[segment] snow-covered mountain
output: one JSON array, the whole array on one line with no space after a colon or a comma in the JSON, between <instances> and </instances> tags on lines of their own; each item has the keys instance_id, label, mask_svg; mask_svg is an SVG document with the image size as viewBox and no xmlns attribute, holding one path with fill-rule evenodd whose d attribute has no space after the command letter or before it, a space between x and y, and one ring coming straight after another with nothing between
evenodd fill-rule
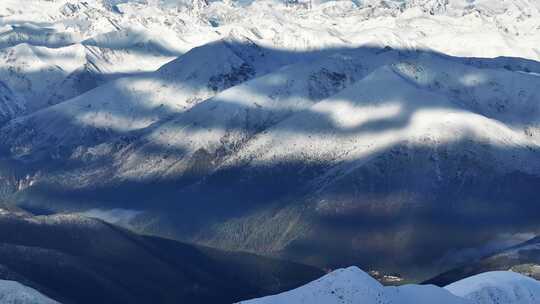
<instances>
[{"instance_id":1,"label":"snow-covered mountain","mask_svg":"<svg viewBox=\"0 0 540 304\"><path fill-rule=\"evenodd\" d=\"M213 96L218 92L254 77L259 73L263 73L273 65L278 65L253 43L235 47L235 42L222 40L215 43L195 48L152 73L112 81L75 98L11 121L4 129L3 139L7 142L13 139L29 147L21 153L31 154L36 150L55 148L50 145L52 141L67 148L90 147L99 144L113 136L145 128L159 121L167 119L173 115L187 110L201 101ZM207 69L200 69L201 63ZM14 138L13 133L20 134Z\"/></svg>"},{"instance_id":2,"label":"snow-covered mountain","mask_svg":"<svg viewBox=\"0 0 540 304\"><path fill-rule=\"evenodd\" d=\"M0 61L2 68L0 72L3 82L19 95L19 101L12 105L13 109L22 108L28 113L76 96L92 88L123 75L140 74L156 70L160 66L196 46L226 38L233 33L239 34L265 45L294 51L347 46L372 45L408 48L428 48L450 54L482 57L509 56L536 59L539 51L534 41L538 41L538 5L536 1L519 0L507 1L424 0L418 1L335 1L320 3L311 10L287 7L280 1L223 2L217 1L103 1L34 0L22 9L17 0L5 0L0 8Z\"/></svg>"},{"instance_id":3,"label":"snow-covered mountain","mask_svg":"<svg viewBox=\"0 0 540 304\"><path fill-rule=\"evenodd\" d=\"M126 223L141 231L216 247L282 257L324 267L360 264L384 271L396 271L423 279L455 266L450 259L438 264L442 256L486 244L502 235L521 233L538 234L536 191L540 178L540 22L540 5L534 0L505 0L315 1L311 4L269 0L243 1L191 1L29 0L33 5L21 6L18 0L4 0L0 5L0 199L43 213L124 210L132 215Z\"/></svg>"},{"instance_id":4,"label":"snow-covered mountain","mask_svg":"<svg viewBox=\"0 0 540 304\"><path fill-rule=\"evenodd\" d=\"M315 281L293 290L276 295L253 300L238 302L244 304L294 304L313 303L336 304L340 303L347 304L374 304L378 303L395 304L419 303L470 304L531 304L536 303L540 297L540 286L539 282L512 272L490 272L465 279L442 288L431 285L406 285L398 287L384 287L357 267L348 267L350 268L336 270Z\"/></svg>"},{"instance_id":5,"label":"snow-covered mountain","mask_svg":"<svg viewBox=\"0 0 540 304\"><path fill-rule=\"evenodd\" d=\"M415 303L422 304L435 303L448 304L471 304L466 300L456 296L444 289L430 285L406 285L398 287L385 287L357 267L348 267L350 268L336 270L315 281L293 290L276 295L265 297L258 299L238 302L244 304L305 304L309 303L318 304L329 304L340 303L353 304L358 303L373 304L377 303L398 304L404 304Z\"/></svg>"},{"instance_id":6,"label":"snow-covered mountain","mask_svg":"<svg viewBox=\"0 0 540 304\"><path fill-rule=\"evenodd\" d=\"M540 298L540 283L530 278L511 272L497 271L499 272L490 272L484 273L458 281L447 286L444 288L456 295L468 299L472 304L495 303L522 304L530 304L537 303Z\"/></svg>"},{"instance_id":7,"label":"snow-covered mountain","mask_svg":"<svg viewBox=\"0 0 540 304\"><path fill-rule=\"evenodd\" d=\"M122 76L142 74L154 71L164 64L193 47L209 40L190 39L181 28L190 23L191 33L196 35L196 20L186 14L177 14L171 15L158 7L150 6L135 2L115 5L108 1L54 1L38 0L21 7L19 1L6 0L0 7L0 78L18 97L18 101L12 100L12 107L25 109L22 113L29 113L77 96L99 85ZM198 36L212 38L211 34Z\"/></svg>"}]
</instances>

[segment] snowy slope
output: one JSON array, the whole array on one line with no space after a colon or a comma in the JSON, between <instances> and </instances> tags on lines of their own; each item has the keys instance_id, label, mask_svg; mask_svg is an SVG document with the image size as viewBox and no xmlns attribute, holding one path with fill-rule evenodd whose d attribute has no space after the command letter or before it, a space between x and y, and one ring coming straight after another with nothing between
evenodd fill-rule
<instances>
[{"instance_id":1,"label":"snowy slope","mask_svg":"<svg viewBox=\"0 0 540 304\"><path fill-rule=\"evenodd\" d=\"M54 141L67 147L90 146L116 135L147 127L154 123L184 111L223 90L250 79L271 69L279 66L272 56L259 49L255 44L244 44L240 41L228 39L194 49L175 60L165 65L157 71L140 76L126 77L108 83L75 98L15 120L5 127L6 133L5 140L14 139L26 146L24 153L30 153L34 150L50 148L50 142ZM17 138L7 134L11 132L19 134Z\"/></svg>"},{"instance_id":2,"label":"snowy slope","mask_svg":"<svg viewBox=\"0 0 540 304\"><path fill-rule=\"evenodd\" d=\"M451 215L472 219L478 211L467 206L467 196L474 195L480 210L492 203L505 209L492 208L494 219L512 212L517 219L523 217L512 205L489 197L493 188L503 189L513 187L504 180L514 174L531 179L518 184L524 196L515 198L532 215L537 209L527 198L540 170L537 103L540 78L529 73L500 67L497 59L479 62L425 52L372 48L345 50L307 62L298 62L270 72L261 65L261 74L248 72L254 65L223 42L194 49L147 78L141 77L122 78L73 99L12 121L1 130L3 142L15 160L34 161L38 168L50 158L76 166L60 166L48 174L29 172L31 183L24 185L23 189L49 189L50 182L63 191L104 187L114 184L161 181L163 177L178 182L178 186L169 188L137 187L136 191L117 192L119 203L134 200L141 205L180 200L189 201L191 206L179 204L141 215L139 225L155 233L165 233L207 245L270 254L294 254L294 243L304 241L324 247L336 236L347 255L356 255L375 263L369 256L370 251L382 250L402 268L411 262L390 254L396 250L411 250L410 260L427 253L430 261L443 256L449 248L442 247L433 252L410 247L419 242L426 246L439 240L422 234L413 226L403 228L395 217L405 216L436 226L440 215L429 216L451 206ZM363 227L361 220L347 221L345 226L327 228L321 222L355 218L362 219L368 216L390 222L386 229L374 232ZM324 258L319 265L338 263L341 256L319 251ZM220 48L224 57L211 56L215 61L203 61L214 48ZM23 200L39 203L48 190L39 190L38 195ZM277 202L284 205L279 210L259 208L264 202L272 206ZM196 221L169 219L162 221L165 212L181 219L198 217ZM215 207L225 201L231 205L224 211ZM259 54L259 47L248 47L249 53ZM67 202L75 211L85 207ZM144 201L138 193L151 196L151 201ZM201 92L202 100L188 101ZM263 52L268 63L272 53ZM395 240L389 245L381 245L387 239ZM453 247L465 246L457 239ZM455 193L456 197L445 195L447 191ZM209 69L198 69L200 62ZM392 179L384 172L395 172ZM159 223L148 227L146 221ZM329 238L317 237L324 232ZM65 208L59 202L54 208ZM193 78L193 71L202 76ZM361 245L366 239L374 242Z\"/></svg>"},{"instance_id":3,"label":"snowy slope","mask_svg":"<svg viewBox=\"0 0 540 304\"><path fill-rule=\"evenodd\" d=\"M431 77L421 64L414 65L400 62L392 67L382 67L338 94L316 104L307 111L302 112L267 131L244 149L241 154L258 156L250 161L256 165L266 162L292 159L300 154L314 161L354 160L400 142L407 141L420 144L425 141L441 144L447 142L457 141L469 133L478 141L497 142L501 145L526 145L530 141L520 129L515 131L496 120L492 120L476 113L468 106L464 109L459 106L459 102L468 102L463 98L449 98L447 94L437 94L431 90L424 90L412 81L423 82ZM531 113L534 127L538 122L538 110L531 102L525 102L524 115ZM494 101L488 94L480 93L478 97L474 96L475 106L489 108L483 101ZM449 91L457 92L467 84L452 89L452 82L434 79L435 83L450 87ZM537 84L529 86L528 94L537 94L534 87L540 83L538 78L529 76L529 80ZM425 59L424 64L441 71L445 71L445 66L439 63L431 64ZM418 75L408 75L409 70L403 71L402 66L427 73ZM513 100L511 112L520 110L519 105ZM294 136L287 136L293 130L302 130L302 134ZM467 70L471 77L484 74L474 74L477 70ZM537 167L531 169L536 173ZM526 123L526 115L522 121ZM457 69L456 74L462 72ZM411 81L405 77L412 77ZM393 90L386 90L389 86ZM535 96L531 100L539 99ZM308 138L304 133L310 134Z\"/></svg>"},{"instance_id":4,"label":"snowy slope","mask_svg":"<svg viewBox=\"0 0 540 304\"><path fill-rule=\"evenodd\" d=\"M0 49L14 55L6 57L1 61L5 76L13 82L22 77L27 85L31 85L28 100L21 97L21 102L28 104L27 112L68 99L119 75L143 73L155 70L161 65L194 47L236 34L244 35L262 45L296 52L326 48L353 47L362 45L391 46L395 48L427 48L454 55L484 57L509 56L538 59L538 49L534 42L538 40L538 5L533 1L524 0L504 1L472 1L456 0L447 2L436 0L408 1L331 1L318 4L311 10L287 8L279 1L254 1L243 6L242 2L200 1L192 3L183 1L101 1L33 0L31 8L20 9L18 1L6 0L1 7ZM83 74L78 82L86 82L84 87L77 83L67 84L73 70ZM44 73L49 77L34 79ZM45 94L47 98L35 99Z\"/></svg>"},{"instance_id":5,"label":"snowy slope","mask_svg":"<svg viewBox=\"0 0 540 304\"><path fill-rule=\"evenodd\" d=\"M350 267L346 269L338 269L315 281L293 290L277 295L241 302L247 304L293 304L314 303L335 304L339 303L356 304L376 304L380 303L391 304L418 304L423 303L428 304L432 303L451 304L528 304L537 303L540 295L540 283L529 278L510 272L491 272L468 278L450 285L444 288L437 287L432 285L407 285L396 287L384 287L357 267Z\"/></svg>"},{"instance_id":6,"label":"snowy slope","mask_svg":"<svg viewBox=\"0 0 540 304\"><path fill-rule=\"evenodd\" d=\"M181 29L170 30L172 23L178 27L190 23L192 18L184 14L171 16L166 12L156 7L149 7L134 2L125 4L123 10L104 1L34 1L24 9L20 9L19 1L9 1L2 2L0 18L0 56L1 70L0 75L7 85L18 95L26 114L76 96L105 82L121 76L151 72L195 46L202 43L196 40L190 41ZM212 41L212 33L198 37L209 37L202 42ZM165 17L159 20L152 18L158 15Z\"/></svg>"},{"instance_id":7,"label":"snowy slope","mask_svg":"<svg viewBox=\"0 0 540 304\"><path fill-rule=\"evenodd\" d=\"M494 303L517 304L531 304L540 302L540 283L533 279L511 272L498 271L500 272L488 272L464 279L446 286L445 289L458 296L468 299L474 304L489 304Z\"/></svg>"},{"instance_id":8,"label":"snowy slope","mask_svg":"<svg viewBox=\"0 0 540 304\"><path fill-rule=\"evenodd\" d=\"M22 43L12 47L0 50L0 55L2 66L0 77L5 80L6 85L12 90L18 93L18 98L24 101L29 111L42 108L55 103L57 98L61 101L79 95L83 89L76 86L71 86L59 88L69 75L74 73L83 66L85 58L83 47L75 45L59 49L52 49L40 46L34 46L26 43ZM62 96L55 96L55 94L62 94Z\"/></svg>"},{"instance_id":9,"label":"snowy slope","mask_svg":"<svg viewBox=\"0 0 540 304\"><path fill-rule=\"evenodd\" d=\"M130 146L129 151L120 155L119 165L122 178L143 179L148 175L180 175L191 167L191 155L205 151L217 162L242 148L237 157L251 159L254 165L272 160L283 161L300 154L314 161L345 161L374 153L378 150L406 139L404 134L423 135L441 143L459 141L463 133L471 130L455 132L447 128L450 122L431 131L434 135L419 134L420 127L411 126L410 131L386 132L390 137L381 136L375 142L372 138L378 133L363 136L370 145L359 143L360 137L366 130L355 132L345 130L364 123L361 119L383 119L382 115L394 115L405 123L413 113L435 121L441 119L435 108L464 109L463 115L470 117L469 124L485 137L502 133L494 130L507 127L495 125L500 121L508 124L506 139L494 139L493 141L515 142L518 146L529 145L529 139L521 133L527 133L532 140L530 144L538 140L538 105L531 101L539 98L536 87L540 81L536 76L456 64L450 57L445 59L432 55L411 56L410 60L401 60L396 52L375 53L369 50L345 51L314 63L294 65L226 91L167 122L158 125ZM135 117L115 123L115 119L88 122L90 127L129 130L131 121L140 122L143 127L159 120L159 116L146 123L143 113L139 118L136 111L124 111L120 108L114 112L130 112ZM353 88L310 109L313 103L335 94L380 66L394 61L393 68L385 73L395 77L387 79L382 76L371 76L355 84ZM352 110L361 110L355 104L371 103L358 98L358 92L369 92L368 99L377 98L379 104L362 109L364 118L345 116ZM136 95L146 97L144 102L164 100L154 97L156 90L145 81ZM473 126L480 116L473 118L467 111L494 119L492 132L483 130L483 123ZM313 118L326 116L344 120L329 123L342 127L329 131L335 126L320 124ZM161 96L175 96L170 104L178 106L181 91L167 91ZM300 140L304 135L290 136L291 130L299 130L310 134L309 143ZM148 155L144 152L153 146L164 146L163 152ZM402 92L401 99L395 99L395 93L383 89L391 82L395 92ZM271 128L275 124L297 112L301 113L289 119L287 123ZM270 129L245 147L241 147L258 133ZM415 109L434 108L433 113L419 114ZM454 123L457 128L466 128L461 117ZM186 60L164 67L169 71ZM442 132L450 133L451 139L440 138ZM137 85L137 81L129 78L125 83ZM187 91L190 98L197 98L198 94ZM429 99L446 100L438 105ZM363 151L351 151L364 144ZM431 121L418 123L431 126ZM248 75L242 77L247 80L251 77L247 68ZM71 114L67 117L77 117L82 114ZM123 98L128 106L131 99ZM519 168L536 169L527 165ZM512 100L515 95L520 96L519 100ZM340 145L329 144L340 140ZM105 95L98 89L95 94ZM169 115L182 111L172 110ZM395 104L382 106L382 102ZM97 95L86 99L97 99ZM190 108L185 106L181 110Z\"/></svg>"},{"instance_id":10,"label":"snowy slope","mask_svg":"<svg viewBox=\"0 0 540 304\"><path fill-rule=\"evenodd\" d=\"M180 176L196 164L197 159L195 153L209 155L215 165L228 156L242 149L242 145L246 143L259 133L297 112L302 112L316 102L334 94L363 77L376 67L389 60L390 55L384 54L378 55L369 50L365 51L358 50L332 56L308 63L300 63L288 66L280 70L229 89L204 102L170 121L156 127L134 144L124 157L120 174L129 178L142 178L152 172ZM151 145L168 147L163 152L150 155L143 153Z\"/></svg>"},{"instance_id":11,"label":"snowy slope","mask_svg":"<svg viewBox=\"0 0 540 304\"><path fill-rule=\"evenodd\" d=\"M271 304L284 303L306 304L311 303L315 304L324 303L328 304L333 303L371 303L382 302L385 300L383 292L383 286L378 282L367 274L354 266L349 268L336 270L315 281L291 291L276 295L254 300L239 302L246 304Z\"/></svg>"},{"instance_id":12,"label":"snowy slope","mask_svg":"<svg viewBox=\"0 0 540 304\"><path fill-rule=\"evenodd\" d=\"M377 68L365 77L330 97L303 108L252 136L235 152L218 164L217 170L213 169L215 148L205 142L192 141L197 148L187 147L194 152L199 147L209 152L206 163L211 173L195 186L180 193L181 197L215 206L224 200L231 202L231 209L258 211L215 223L212 230L195 235L194 240L213 246L268 252L293 251L295 242L320 242L323 249L336 238L340 238L349 254L368 254L372 250L389 250L388 260L401 259L389 252L416 250L411 247L413 243L424 242L425 246L437 240L420 232L413 226L401 227L400 217L413 218L436 227L441 216L436 213L451 205L454 216L474 218L475 211L469 210L461 193L474 193L479 196L477 204L496 187L512 187L505 181L506 175L521 172L535 176L539 171L538 137L525 132L526 128L537 128L537 104L529 101L537 99L538 77L525 75L526 80L514 83L513 73L465 66L429 56L420 56ZM493 88L498 88L497 97L509 96L512 106L495 111L490 103L498 101L490 96ZM388 223L384 229L374 231L364 226L362 220L372 216L377 222ZM485 75L491 78L486 86L460 82L464 74L470 82ZM285 201L290 205L276 209L270 207L266 210L257 209L258 204ZM514 97L519 90L532 98L520 105ZM331 251L321 255L327 256L330 263L340 263L339 258L333 259ZM177 127L172 134L181 134L180 138L189 138L186 132ZM523 111L520 120L511 119L512 111ZM339 228L328 224L338 220L345 222ZM445 191L455 191L457 197L449 197ZM265 112L271 113L282 108L275 106ZM496 206L494 200L488 199L485 204ZM171 137L167 142L171 144L180 140ZM291 223L294 228L282 226L283 222ZM468 186L468 179L474 179L474 186ZM433 253L432 260L445 253ZM522 206L527 206L528 199L524 197ZM205 134L206 127L202 129L197 135ZM375 264L377 259L365 258ZM490 176L482 175L488 169ZM276 231L268 236L267 230ZM243 176L232 180L230 176ZM329 239L320 238L325 233Z\"/></svg>"},{"instance_id":13,"label":"snowy slope","mask_svg":"<svg viewBox=\"0 0 540 304\"><path fill-rule=\"evenodd\" d=\"M37 291L33 289L14 281L0 280L0 302L6 304L57 304L59 303L43 295Z\"/></svg>"}]
</instances>

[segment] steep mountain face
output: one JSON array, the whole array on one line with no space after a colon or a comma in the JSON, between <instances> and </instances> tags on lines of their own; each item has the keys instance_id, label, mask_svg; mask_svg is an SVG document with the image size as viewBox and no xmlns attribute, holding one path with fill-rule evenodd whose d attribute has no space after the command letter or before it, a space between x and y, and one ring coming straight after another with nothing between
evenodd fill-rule
<instances>
[{"instance_id":1,"label":"steep mountain face","mask_svg":"<svg viewBox=\"0 0 540 304\"><path fill-rule=\"evenodd\" d=\"M469 247L489 239L488 231L503 232L516 221L522 223L518 229L536 231L534 216L538 210L533 199L539 171L538 124L538 88L540 77L509 70L458 63L460 59L427 53L366 50L354 50L307 64L298 63L235 86L166 119L158 115L147 122L136 116L130 120L142 125L117 124L129 137L113 133L94 140L81 136L78 130L99 130L97 123L85 128L72 127L60 133L65 121L53 125L50 111L80 101L76 99L9 123L3 130L13 155L20 164L36 166L52 158L55 168L31 181L15 198L19 203L54 210L68 209L82 211L86 208L130 208L144 211L133 223L138 228L212 246L277 255L322 266L361 261L377 268L410 272L414 261L439 259L452 247ZM33 121L41 121L42 126L17 136ZM59 146L52 146L42 131L59 138ZM371 257L372 252L385 257L383 265ZM409 251L409 256L394 256L394 251ZM441 229L438 235L428 233L433 228ZM115 123L112 119L97 120L107 124ZM468 235L464 238L451 239L451 235ZM439 247L441 235L449 238ZM64 115L68 119L79 114Z\"/></svg>"},{"instance_id":2,"label":"steep mountain face","mask_svg":"<svg viewBox=\"0 0 540 304\"><path fill-rule=\"evenodd\" d=\"M540 281L540 238L537 237L524 243L508 248L497 253L467 264L439 275L427 281L427 283L443 286L461 279L465 277L474 275L489 271L504 270L509 270L535 279Z\"/></svg>"},{"instance_id":3,"label":"steep mountain face","mask_svg":"<svg viewBox=\"0 0 540 304\"><path fill-rule=\"evenodd\" d=\"M442 288L431 285L406 285L398 287L384 287L355 266L345 269L339 269L315 281L293 290L276 295L253 300L238 302L245 304L285 304L322 303L326 304L343 303L351 304L360 303L368 304L383 303L393 304L422 303L469 304L521 303L526 304L536 303L540 294L540 283L529 278L509 272L490 272L468 278Z\"/></svg>"},{"instance_id":4,"label":"steep mountain face","mask_svg":"<svg viewBox=\"0 0 540 304\"><path fill-rule=\"evenodd\" d=\"M17 102L17 97L9 87L5 83L0 83L0 125L2 125L6 122L15 117L24 111L24 105L18 101Z\"/></svg>"},{"instance_id":5,"label":"steep mountain face","mask_svg":"<svg viewBox=\"0 0 540 304\"><path fill-rule=\"evenodd\" d=\"M205 179L179 193L182 200L217 206L223 201L229 201L228 209L214 212L218 222L213 231L203 230L195 239L212 245L228 246L232 243L237 249L266 251L285 250L285 254L307 257L302 244L319 244L316 249L323 252L329 243L349 244L338 248L339 258L312 262L332 265L343 259L343 252L369 259L370 252L376 251L385 256L385 262L393 261L393 252L414 250L410 244L414 243L425 249L440 238L462 233L459 229L478 231L478 236L512 218L533 224L535 220L526 215L538 211L530 199L533 195L532 185L538 181L538 155L537 138L526 135L524 130L537 125L537 117L517 128L505 123L506 110L494 110L491 104L494 100L480 87L469 91L466 85L454 85L449 80L436 79L451 73L439 59L421 56L416 60L400 62L376 70L339 93L291 116L254 136ZM460 67L468 70L464 75L499 75L494 71L486 72L453 64L455 73L461 75ZM273 238L266 233L293 219L296 226L283 228ZM421 249L426 259L433 259L445 253ZM500 80L492 80L511 90L504 79L510 75L502 73ZM443 228L437 236L429 237L431 227ZM511 175L523 182L508 184ZM519 105L512 100L512 111L519 111ZM480 218L491 218L492 222L474 222ZM234 241L227 237L231 230L236 232ZM519 204L523 210L516 211L512 203ZM464 98L454 98L453 94L470 95ZM334 252L325 252L326 257L336 256ZM396 263L406 263L401 255ZM537 82L539 78L528 76L529 80ZM454 218L459 218L462 224L457 226ZM180 210L190 210L190 206L182 206ZM475 232L469 232L468 236L473 240ZM536 95L532 85L528 92ZM212 155L211 147L203 146ZM521 195L514 195L517 186ZM389 245L392 249L384 255ZM209 211L200 216L208 217ZM426 74L417 75L418 70Z\"/></svg>"},{"instance_id":6,"label":"steep mountain face","mask_svg":"<svg viewBox=\"0 0 540 304\"><path fill-rule=\"evenodd\" d=\"M214 247L278 256L330 268L358 264L422 279L455 266L451 261L437 262L451 251L480 246L503 234L538 233L536 187L540 180L540 52L535 42L540 40L540 8L536 2L524 0L502 1L347 1L315 3L312 8L273 1L232 2L120 1L37 1L34 7L20 10L14 0L2 5L2 57L0 85L0 196L9 203L42 213L124 210L133 214L124 223L137 230Z\"/></svg>"},{"instance_id":7,"label":"steep mountain face","mask_svg":"<svg viewBox=\"0 0 540 304\"><path fill-rule=\"evenodd\" d=\"M127 301L131 303L228 303L247 298L278 292L295 287L321 275L321 271L310 267L238 253L223 252L212 249L184 244L169 240L139 235L102 221L75 215L33 216L20 212L12 212L2 209L0 216L0 258L0 278L20 282L64 303L121 303ZM0 300L4 293L0 283ZM8 296L18 296L9 292Z\"/></svg>"},{"instance_id":8,"label":"steep mountain face","mask_svg":"<svg viewBox=\"0 0 540 304\"><path fill-rule=\"evenodd\" d=\"M66 156L73 154L85 154L90 147L96 146L114 137L145 128L159 121L167 119L173 115L184 111L223 90L254 77L274 62L263 57L267 54L258 51L256 44L242 45L242 49L234 49L230 42L220 41L215 43L196 48L175 60L165 65L157 71L146 75L115 80L70 100L17 119L13 120L3 128L2 138L6 143L11 142L11 149L20 158L36 155L40 151L40 158L57 158L58 148L62 147L62 153ZM201 70L201 63L206 69Z\"/></svg>"}]
</instances>

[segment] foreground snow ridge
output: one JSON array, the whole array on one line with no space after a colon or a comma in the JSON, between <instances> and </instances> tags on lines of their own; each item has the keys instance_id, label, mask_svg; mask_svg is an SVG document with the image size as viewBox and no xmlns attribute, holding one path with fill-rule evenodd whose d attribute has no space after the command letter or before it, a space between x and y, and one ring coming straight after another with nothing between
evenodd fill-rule
<instances>
[{"instance_id":1,"label":"foreground snow ridge","mask_svg":"<svg viewBox=\"0 0 540 304\"><path fill-rule=\"evenodd\" d=\"M444 287L454 294L470 300L474 304L494 303L515 304L529 304L540 303L540 283L535 280L517 273L505 271L495 271L481 274L470 277Z\"/></svg>"},{"instance_id":2,"label":"foreground snow ridge","mask_svg":"<svg viewBox=\"0 0 540 304\"><path fill-rule=\"evenodd\" d=\"M55 301L48 298L37 291L31 288L14 281L0 280L0 303L5 304L60 304Z\"/></svg>"},{"instance_id":3,"label":"foreground snow ridge","mask_svg":"<svg viewBox=\"0 0 540 304\"><path fill-rule=\"evenodd\" d=\"M443 288L432 285L406 285L398 287L385 287L357 267L348 267L350 268L336 270L315 281L293 290L272 296L240 302L237 304L354 304L431 304L435 303L442 304L527 304L540 303L540 282L534 280L516 273L500 271L496 272L489 272L464 279Z\"/></svg>"}]
</instances>

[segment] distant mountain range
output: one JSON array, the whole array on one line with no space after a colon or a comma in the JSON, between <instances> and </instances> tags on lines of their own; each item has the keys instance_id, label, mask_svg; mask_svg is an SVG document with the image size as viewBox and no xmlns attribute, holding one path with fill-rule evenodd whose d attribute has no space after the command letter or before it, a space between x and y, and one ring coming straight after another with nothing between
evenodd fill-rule
<instances>
[{"instance_id":1,"label":"distant mountain range","mask_svg":"<svg viewBox=\"0 0 540 304\"><path fill-rule=\"evenodd\" d=\"M225 251L240 251L307 264L330 270L354 264L386 273L398 272L410 280L424 280L460 264L447 256L517 234L540 235L538 192L540 169L540 3L530 0L315 1L311 9L275 1L178 1L32 0L22 8L19 0L2 0L0 7L0 200L48 219L68 220L63 213L97 216L145 235L150 234ZM127 233L146 247L179 246L195 247ZM219 276L219 297L232 297L226 284L231 278ZM207 296L189 284L188 290L175 289L179 296ZM245 295L265 293L267 286L259 283L245 290ZM115 225L91 221L122 240ZM103 273L89 273L95 284L105 284ZM124 289L113 284L109 293L120 298ZM133 296L133 301L153 298L151 289L145 296ZM205 253L195 257L220 264ZM134 278L133 292L144 283ZM241 277L250 286L251 275ZM74 267L89 271L74 260Z\"/></svg>"}]
</instances>

